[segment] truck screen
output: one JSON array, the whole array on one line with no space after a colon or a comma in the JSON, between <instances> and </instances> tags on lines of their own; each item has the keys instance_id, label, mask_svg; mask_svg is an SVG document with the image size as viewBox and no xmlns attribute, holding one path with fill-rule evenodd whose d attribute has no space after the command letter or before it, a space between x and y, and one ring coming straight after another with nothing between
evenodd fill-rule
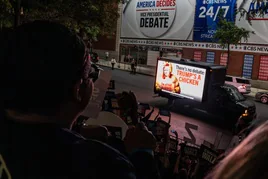
<instances>
[{"instance_id":1,"label":"truck screen","mask_svg":"<svg viewBox=\"0 0 268 179\"><path fill-rule=\"evenodd\" d=\"M175 63L162 60L159 60L158 63L157 67L157 71L155 85L155 91L157 92L161 91L167 93L168 93L174 96L187 98L190 99L201 102L203 97L204 84L205 84L206 69L185 65Z\"/></svg>"}]
</instances>

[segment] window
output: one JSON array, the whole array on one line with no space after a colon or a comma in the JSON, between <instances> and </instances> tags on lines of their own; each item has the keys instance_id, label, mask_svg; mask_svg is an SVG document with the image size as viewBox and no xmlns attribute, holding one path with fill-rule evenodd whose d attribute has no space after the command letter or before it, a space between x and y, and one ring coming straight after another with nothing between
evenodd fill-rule
<instances>
[{"instance_id":1,"label":"window","mask_svg":"<svg viewBox=\"0 0 268 179\"><path fill-rule=\"evenodd\" d=\"M228 57L228 53L222 53L220 57L220 65L226 66L227 65Z\"/></svg>"},{"instance_id":2,"label":"window","mask_svg":"<svg viewBox=\"0 0 268 179\"><path fill-rule=\"evenodd\" d=\"M244 101L245 99L245 98L236 88L226 87L224 85L223 89L224 88L231 100L236 102L240 101Z\"/></svg>"},{"instance_id":3,"label":"window","mask_svg":"<svg viewBox=\"0 0 268 179\"><path fill-rule=\"evenodd\" d=\"M158 51L154 51L148 50L147 55L147 65L150 66L156 66L158 57L160 56L160 52Z\"/></svg>"},{"instance_id":4,"label":"window","mask_svg":"<svg viewBox=\"0 0 268 179\"><path fill-rule=\"evenodd\" d=\"M137 60L138 64L141 64L146 65L147 63L147 58L148 48L145 47L147 46L139 46L139 50L137 55L138 57L138 62Z\"/></svg>"},{"instance_id":5,"label":"window","mask_svg":"<svg viewBox=\"0 0 268 179\"><path fill-rule=\"evenodd\" d=\"M268 80L268 56L261 56L260 61L259 74L258 79L261 80Z\"/></svg>"},{"instance_id":6,"label":"window","mask_svg":"<svg viewBox=\"0 0 268 179\"><path fill-rule=\"evenodd\" d=\"M232 82L233 82L233 81L232 77L230 77L226 76L225 79L225 81Z\"/></svg>"},{"instance_id":7,"label":"window","mask_svg":"<svg viewBox=\"0 0 268 179\"><path fill-rule=\"evenodd\" d=\"M245 79L237 78L236 79L237 83L248 84L250 84L250 81Z\"/></svg>"},{"instance_id":8,"label":"window","mask_svg":"<svg viewBox=\"0 0 268 179\"><path fill-rule=\"evenodd\" d=\"M194 60L201 61L202 57L202 52L200 51L195 51L194 54Z\"/></svg>"},{"instance_id":9,"label":"window","mask_svg":"<svg viewBox=\"0 0 268 179\"><path fill-rule=\"evenodd\" d=\"M251 79L252 77L252 69L254 61L254 56L252 55L245 55L244 58L243 72L242 76L245 78L247 78Z\"/></svg>"},{"instance_id":10,"label":"window","mask_svg":"<svg viewBox=\"0 0 268 179\"><path fill-rule=\"evenodd\" d=\"M215 52L207 52L207 57L206 61L209 63L210 63L214 64L215 60Z\"/></svg>"},{"instance_id":11,"label":"window","mask_svg":"<svg viewBox=\"0 0 268 179\"><path fill-rule=\"evenodd\" d=\"M136 62L139 64L147 64L147 54L148 46L129 45L122 45L121 48L121 58L120 60L121 62L130 63L132 58L133 58L138 61Z\"/></svg>"}]
</instances>

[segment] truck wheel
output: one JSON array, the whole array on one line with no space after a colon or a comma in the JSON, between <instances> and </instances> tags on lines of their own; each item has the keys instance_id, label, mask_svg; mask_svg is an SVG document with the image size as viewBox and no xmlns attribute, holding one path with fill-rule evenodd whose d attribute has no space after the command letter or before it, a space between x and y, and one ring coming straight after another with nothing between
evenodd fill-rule
<instances>
[{"instance_id":1,"label":"truck wheel","mask_svg":"<svg viewBox=\"0 0 268 179\"><path fill-rule=\"evenodd\" d=\"M260 101L262 102L260 103L267 104L268 102L268 97L264 96L262 97L261 97Z\"/></svg>"},{"instance_id":2,"label":"truck wheel","mask_svg":"<svg viewBox=\"0 0 268 179\"><path fill-rule=\"evenodd\" d=\"M230 115L228 114L224 116L224 119L226 122L225 126L228 127L226 128L232 132L236 131L235 130L235 126L237 122L237 120L240 118L235 115Z\"/></svg>"},{"instance_id":3,"label":"truck wheel","mask_svg":"<svg viewBox=\"0 0 268 179\"><path fill-rule=\"evenodd\" d=\"M174 104L174 100L172 99L168 99L168 106L172 106Z\"/></svg>"},{"instance_id":4,"label":"truck wheel","mask_svg":"<svg viewBox=\"0 0 268 179\"><path fill-rule=\"evenodd\" d=\"M235 125L237 124L234 124L231 130L232 134L233 135L237 135L240 131L240 129Z\"/></svg>"}]
</instances>

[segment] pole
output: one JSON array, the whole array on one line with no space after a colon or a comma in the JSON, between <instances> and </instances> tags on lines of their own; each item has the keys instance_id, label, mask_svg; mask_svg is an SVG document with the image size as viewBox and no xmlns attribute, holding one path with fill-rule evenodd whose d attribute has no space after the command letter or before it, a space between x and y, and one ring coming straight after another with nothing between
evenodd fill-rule
<instances>
[{"instance_id":1,"label":"pole","mask_svg":"<svg viewBox=\"0 0 268 179\"><path fill-rule=\"evenodd\" d=\"M14 9L15 13L14 22L14 27L18 27L20 24L20 17L21 13L20 15L21 11L21 0L16 0L15 3Z\"/></svg>"},{"instance_id":2,"label":"pole","mask_svg":"<svg viewBox=\"0 0 268 179\"><path fill-rule=\"evenodd\" d=\"M0 31L2 31L3 25L3 21L1 17L0 22Z\"/></svg>"},{"instance_id":3,"label":"pole","mask_svg":"<svg viewBox=\"0 0 268 179\"><path fill-rule=\"evenodd\" d=\"M93 49L92 39L90 38L89 42L90 48L90 53L92 53Z\"/></svg>"},{"instance_id":4,"label":"pole","mask_svg":"<svg viewBox=\"0 0 268 179\"><path fill-rule=\"evenodd\" d=\"M227 44L227 50L228 48L227 55L228 53L227 58L227 62L226 67L227 65L227 70L228 70L230 58L230 44Z\"/></svg>"}]
</instances>

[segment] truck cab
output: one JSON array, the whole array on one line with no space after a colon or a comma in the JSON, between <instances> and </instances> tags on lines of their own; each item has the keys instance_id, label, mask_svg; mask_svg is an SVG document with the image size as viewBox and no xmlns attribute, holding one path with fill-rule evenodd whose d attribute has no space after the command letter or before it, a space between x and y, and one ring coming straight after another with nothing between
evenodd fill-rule
<instances>
[{"instance_id":1,"label":"truck cab","mask_svg":"<svg viewBox=\"0 0 268 179\"><path fill-rule=\"evenodd\" d=\"M252 119L252 120L256 118L256 107L254 102L245 98L238 90L235 86L225 84L223 85L215 88L215 89L208 101L208 103L204 106L207 110L209 113L222 117L226 120L232 124L236 123L239 118L239 117L243 117L246 121L247 122L251 122L250 119Z\"/></svg>"}]
</instances>

